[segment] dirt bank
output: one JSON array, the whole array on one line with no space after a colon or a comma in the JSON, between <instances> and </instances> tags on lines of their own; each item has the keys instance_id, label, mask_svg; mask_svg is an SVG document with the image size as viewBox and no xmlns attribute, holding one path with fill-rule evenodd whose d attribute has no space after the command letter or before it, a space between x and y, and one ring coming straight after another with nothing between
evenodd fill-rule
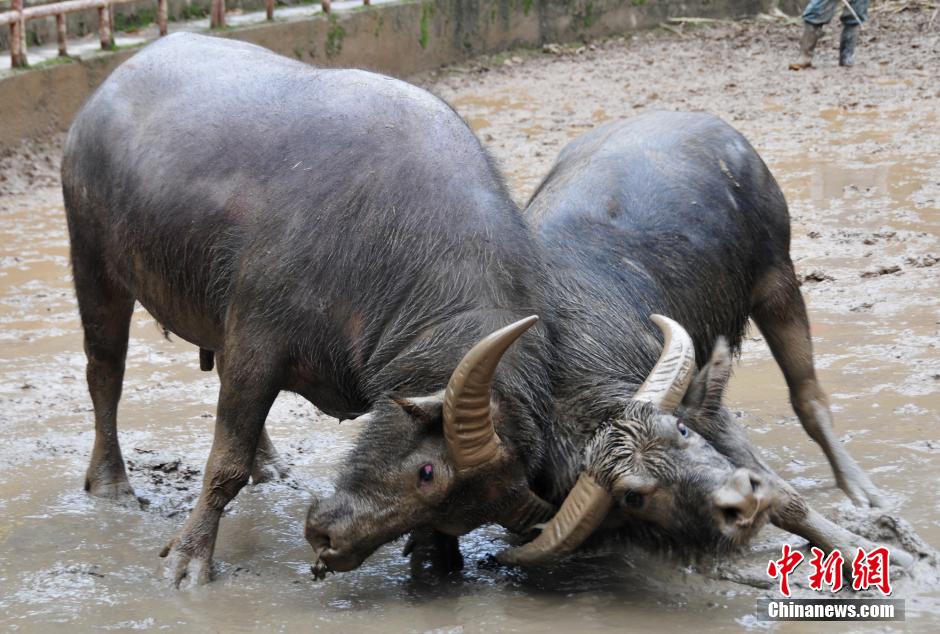
<instances>
[{"instance_id":1,"label":"dirt bank","mask_svg":"<svg viewBox=\"0 0 940 634\"><path fill-rule=\"evenodd\" d=\"M294 469L291 481L246 488L221 523L215 584L188 592L170 591L160 576L157 554L196 496L210 441L217 379L199 371L196 350L176 340L167 343L145 312L135 316L119 427L132 483L149 504L129 509L86 497L80 486L92 440L91 410L84 383L84 360L67 262L67 241L56 171L61 137L2 158L0 168L0 431L0 626L30 631L64 623L76 627L142 627L288 630L381 628L392 631L513 629L517 631L712 628L720 631L759 626L757 601L768 591L717 578L711 569L688 568L634 554L589 558L541 573L519 573L479 564L503 543L500 530L484 529L464 539L468 567L461 578L431 589L412 582L398 544L381 549L361 570L313 583L300 523L311 491L324 491L357 430L324 417L301 399L285 395L274 406L268 428ZM662 30L576 48L518 52L419 77L419 82L456 105L498 159L522 203L565 143L598 123L652 109L707 110L724 118L750 138L784 188L794 218L792 251L810 308L821 379L832 397L839 432L853 454L897 504L897 510L929 544L940 545L940 504L935 483L940 474L940 134L938 130L940 25L923 12L877 13L862 34L857 67L848 72L836 66L837 40L830 28L820 47L819 68L798 73L785 70L797 47L799 27L770 22L722 23L675 33ZM745 346L729 397L770 462L826 513L848 516L821 453L803 433L789 408L784 383L756 332ZM894 596L907 600L907 629L935 632L940 625L940 592L936 583L898 579ZM778 553L783 534L769 529L733 569L754 570Z\"/></svg>"}]
</instances>

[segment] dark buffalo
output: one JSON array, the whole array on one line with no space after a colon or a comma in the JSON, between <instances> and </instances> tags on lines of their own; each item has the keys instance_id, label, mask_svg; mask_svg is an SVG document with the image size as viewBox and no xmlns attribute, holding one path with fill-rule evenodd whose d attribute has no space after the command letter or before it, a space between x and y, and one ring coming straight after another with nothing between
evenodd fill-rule
<instances>
[{"instance_id":1,"label":"dark buffalo","mask_svg":"<svg viewBox=\"0 0 940 634\"><path fill-rule=\"evenodd\" d=\"M374 548L418 526L432 526L456 535L489 521L515 528L546 518L551 509L527 488L543 457L542 421L547 420L550 397L546 328L538 324L507 351L543 310L541 251L493 165L467 125L443 101L405 82L357 70L319 70L242 42L178 33L152 44L119 67L90 98L71 127L61 168L74 278L85 338L88 383L95 410L96 440L84 487L93 494L108 497L132 494L118 443L116 423L132 309L138 300L166 329L200 348L204 368L216 362L221 382L214 439L198 504L179 533L164 550L172 579L207 580L221 511L253 474L261 478L271 472L273 449L263 430L268 411L281 389L296 392L339 419L360 417L362 435L332 498L311 506L306 534L323 561L337 571L357 566Z\"/></svg>"},{"instance_id":2,"label":"dark buffalo","mask_svg":"<svg viewBox=\"0 0 940 634\"><path fill-rule=\"evenodd\" d=\"M707 363L715 343L722 339L737 349L750 315L763 333L789 385L792 404L805 429L827 454L839 485L858 504L878 504L878 491L834 437L827 399L815 375L807 315L789 255L789 216L783 195L761 158L738 132L711 115L687 113L655 113L600 127L567 145L528 205L527 214L547 254L555 314L557 366L554 378L557 425L569 442L547 445L545 498L557 502L574 485L558 515L536 541L503 555L504 561L528 564L549 561L573 550L603 523L634 541L673 551L714 551L746 543L770 516L791 529L803 527L806 513L780 511L787 506L770 502L783 486L756 457L745 461L751 445L727 441L731 433L696 434L696 429L728 428L729 413L720 404L728 372L718 370L728 355L716 352L716 365ZM662 348L651 313L670 315L656 320L666 334L665 352L650 374ZM696 362L705 369L693 383Z\"/></svg>"},{"instance_id":3,"label":"dark buffalo","mask_svg":"<svg viewBox=\"0 0 940 634\"><path fill-rule=\"evenodd\" d=\"M766 464L721 401L731 374L731 354L724 339L720 337L708 362L694 379L694 344L688 333L673 321L656 314L654 320L664 331L666 343L661 357L649 379L636 392L621 417L599 428L586 452L585 469L559 511L532 543L499 554L504 563L531 565L548 563L576 549L598 526L603 534L683 557L727 552L747 542L768 520L779 527L803 537L826 552L877 548L875 543L832 522L811 508L802 497ZM915 561L909 553L893 547L891 562L906 568Z\"/></svg>"}]
</instances>

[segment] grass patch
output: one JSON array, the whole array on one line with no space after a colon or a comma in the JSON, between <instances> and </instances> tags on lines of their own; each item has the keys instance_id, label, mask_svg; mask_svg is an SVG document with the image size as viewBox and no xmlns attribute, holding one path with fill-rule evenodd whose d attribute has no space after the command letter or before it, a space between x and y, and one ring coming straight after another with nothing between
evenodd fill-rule
<instances>
[{"instance_id":1,"label":"grass patch","mask_svg":"<svg viewBox=\"0 0 940 634\"><path fill-rule=\"evenodd\" d=\"M128 50L140 48L146 45L149 42L143 41L145 42L140 42L128 44L118 45L113 45L110 50L115 51Z\"/></svg>"},{"instance_id":2,"label":"grass patch","mask_svg":"<svg viewBox=\"0 0 940 634\"><path fill-rule=\"evenodd\" d=\"M209 9L206 7L195 5L186 5L182 7L180 18L184 21L204 18L209 15Z\"/></svg>"},{"instance_id":3,"label":"grass patch","mask_svg":"<svg viewBox=\"0 0 940 634\"><path fill-rule=\"evenodd\" d=\"M142 8L135 12L127 14L115 13L113 27L115 31L124 32L135 30L149 25L156 21L156 9Z\"/></svg>"},{"instance_id":4,"label":"grass patch","mask_svg":"<svg viewBox=\"0 0 940 634\"><path fill-rule=\"evenodd\" d=\"M422 7L422 13L420 21L420 30L419 43L422 49L426 49L429 43L429 30L430 20L433 15L434 7L430 4L424 4Z\"/></svg>"},{"instance_id":5,"label":"grass patch","mask_svg":"<svg viewBox=\"0 0 940 634\"><path fill-rule=\"evenodd\" d=\"M71 63L75 60L69 56L63 57L53 57L31 65L23 70L47 68Z\"/></svg>"},{"instance_id":6,"label":"grass patch","mask_svg":"<svg viewBox=\"0 0 940 634\"><path fill-rule=\"evenodd\" d=\"M594 9L593 2L588 2L585 8L583 23L585 28L589 28L595 23L596 19L594 15Z\"/></svg>"},{"instance_id":7,"label":"grass patch","mask_svg":"<svg viewBox=\"0 0 940 634\"><path fill-rule=\"evenodd\" d=\"M327 34L327 38L325 48L327 57L333 57L339 54L342 50L343 40L346 34L345 29L338 23L338 19L335 13L330 13L329 20L330 25Z\"/></svg>"}]
</instances>

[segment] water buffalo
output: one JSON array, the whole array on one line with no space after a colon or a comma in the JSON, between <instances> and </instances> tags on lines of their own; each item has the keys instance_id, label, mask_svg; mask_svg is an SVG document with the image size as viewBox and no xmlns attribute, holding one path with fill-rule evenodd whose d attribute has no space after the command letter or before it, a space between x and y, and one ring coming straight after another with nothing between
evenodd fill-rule
<instances>
[{"instance_id":1,"label":"water buffalo","mask_svg":"<svg viewBox=\"0 0 940 634\"><path fill-rule=\"evenodd\" d=\"M200 347L203 368L216 363L221 382L214 439L197 505L181 530L164 549L171 580L207 581L221 512L253 474L260 479L278 469L263 423L280 390L296 391L329 415L362 422L362 435L332 498L312 505L305 531L322 560L337 571L355 567L376 547L418 526L432 526L456 535L489 521L515 528L549 517L552 509L527 487L543 455L542 421L547 419L550 396L548 331L530 315L547 313L541 293L541 251L492 163L465 122L440 99L404 82L362 71L316 69L250 44L190 34L175 34L151 44L115 70L85 104L69 131L62 164L62 180L96 433L84 488L96 496L132 495L118 441L116 420L133 306L139 301L166 330Z\"/></svg>"},{"instance_id":2,"label":"water buffalo","mask_svg":"<svg viewBox=\"0 0 940 634\"><path fill-rule=\"evenodd\" d=\"M730 414L720 404L730 363L719 349L714 364L706 364L713 345L722 337L736 349L750 315L764 335L789 385L791 402L803 426L828 456L840 487L858 504L878 504L878 492L833 435L828 403L815 375L807 316L789 254L789 218L784 196L759 156L739 133L710 114L652 113L626 121L604 125L568 144L530 202L526 212L546 252L555 312L557 366L554 378L556 417L568 438L577 438L582 421L612 421L597 428L587 425L580 431L587 440L547 446L546 463L555 479L572 489L565 495L552 488L541 493L550 501L566 498L557 516L534 542L501 555L505 562L531 564L549 561L572 551L598 528L615 529L632 540L670 551L713 551L744 544L769 518L807 536L818 523L789 488L760 461L740 434L695 432L719 427L727 431ZM666 332L663 356L649 373L661 348L653 321ZM651 313L664 313L676 319L648 319ZM693 383L696 360L705 369ZM571 445L587 447L583 455L571 450Z\"/></svg>"},{"instance_id":3,"label":"water buffalo","mask_svg":"<svg viewBox=\"0 0 940 634\"><path fill-rule=\"evenodd\" d=\"M330 498L312 502L305 529L322 569L353 569L380 545L416 528L454 561L455 536L492 521L518 532L551 517L555 508L532 489L560 502L577 478L581 456L596 427L620 412L655 361L658 340L641 319L651 308L682 318L703 350L721 333L735 340L752 306L740 296L761 300L751 312L777 297L770 281L734 265L722 268L720 254L697 260L717 234L730 261L757 248L753 240L739 248L733 234L703 231L681 262L688 269L711 272L695 292L676 285L683 277L635 275L640 259L616 258L605 273L601 248L645 246L646 237L603 234L603 224L584 243L600 259L579 261L554 240L550 221L532 230L511 200L498 172L466 124L444 102L404 82L361 71L315 69L248 44L180 33L153 43L116 70L80 111L68 136L62 170L74 278L83 328L96 433L85 489L105 497L131 494L117 438L116 418L132 307L137 300L169 331L198 346L203 367L217 366L221 382L215 434L199 501L179 533L164 550L172 580L207 581L221 511L251 477L261 480L280 470L263 421L280 390L294 391L337 419L358 418L362 431ZM727 162L727 178L745 179L756 160L767 176L747 184L771 189L730 190L742 206L781 196L755 153ZM683 245L651 232L646 248L666 263ZM823 396L813 380L799 388L810 407ZM648 297L624 310L623 297ZM657 194L646 203L647 216L662 200ZM767 231L787 232L779 222ZM710 192L713 180L696 186Z\"/></svg>"},{"instance_id":4,"label":"water buffalo","mask_svg":"<svg viewBox=\"0 0 940 634\"><path fill-rule=\"evenodd\" d=\"M755 535L768 520L784 530L800 535L826 552L877 548L876 544L824 518L766 464L729 411L721 403L731 372L731 355L725 340L720 336L709 361L694 379L694 341L678 323L656 314L652 319L664 330L665 348L650 377L633 396L621 417L598 429L586 452L584 472L555 517L531 543L499 554L504 563L530 565L547 563L573 551L598 527L631 543L685 557L733 550ZM913 556L897 548L891 550L891 562L906 568L913 564Z\"/></svg>"}]
</instances>

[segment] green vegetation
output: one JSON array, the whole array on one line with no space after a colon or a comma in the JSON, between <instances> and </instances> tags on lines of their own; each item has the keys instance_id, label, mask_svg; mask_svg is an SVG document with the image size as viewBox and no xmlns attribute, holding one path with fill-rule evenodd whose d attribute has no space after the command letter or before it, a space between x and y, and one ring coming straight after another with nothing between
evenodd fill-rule
<instances>
[{"instance_id":1,"label":"green vegetation","mask_svg":"<svg viewBox=\"0 0 940 634\"><path fill-rule=\"evenodd\" d=\"M139 42L135 43L118 45L113 44L109 50L116 51L134 49L144 47L148 42Z\"/></svg>"},{"instance_id":2,"label":"green vegetation","mask_svg":"<svg viewBox=\"0 0 940 634\"><path fill-rule=\"evenodd\" d=\"M378 38L384 25L384 18L379 14L373 32L375 38Z\"/></svg>"},{"instance_id":3,"label":"green vegetation","mask_svg":"<svg viewBox=\"0 0 940 634\"><path fill-rule=\"evenodd\" d=\"M588 2L585 8L583 23L585 28L589 28L593 25L595 21L594 10L593 2Z\"/></svg>"},{"instance_id":4,"label":"green vegetation","mask_svg":"<svg viewBox=\"0 0 940 634\"><path fill-rule=\"evenodd\" d=\"M51 67L70 63L74 61L72 57L68 56L63 57L53 57L31 65L29 69L39 69Z\"/></svg>"},{"instance_id":5,"label":"green vegetation","mask_svg":"<svg viewBox=\"0 0 940 634\"><path fill-rule=\"evenodd\" d=\"M432 4L424 4L422 7L422 12L420 22L420 32L419 43L422 49L426 49L429 42L429 30L430 20L433 15L434 7Z\"/></svg>"},{"instance_id":6,"label":"green vegetation","mask_svg":"<svg viewBox=\"0 0 940 634\"><path fill-rule=\"evenodd\" d=\"M528 16L528 15L534 4L534 0L523 0L523 7L524 15Z\"/></svg>"},{"instance_id":7,"label":"green vegetation","mask_svg":"<svg viewBox=\"0 0 940 634\"><path fill-rule=\"evenodd\" d=\"M634 6L642 6L646 4L648 0L631 0L631 4Z\"/></svg>"},{"instance_id":8,"label":"green vegetation","mask_svg":"<svg viewBox=\"0 0 940 634\"><path fill-rule=\"evenodd\" d=\"M200 19L208 16L208 8L203 6L191 5L182 6L181 15L182 20Z\"/></svg>"},{"instance_id":9,"label":"green vegetation","mask_svg":"<svg viewBox=\"0 0 940 634\"><path fill-rule=\"evenodd\" d=\"M338 19L335 13L331 13L329 17L329 26L325 48L327 57L333 57L337 55L342 51L343 41L346 34L345 29L338 23Z\"/></svg>"},{"instance_id":10,"label":"green vegetation","mask_svg":"<svg viewBox=\"0 0 940 634\"><path fill-rule=\"evenodd\" d=\"M126 14L116 12L114 16L114 23L113 27L115 31L124 32L135 30L148 25L156 21L156 9L142 8L135 12Z\"/></svg>"},{"instance_id":11,"label":"green vegetation","mask_svg":"<svg viewBox=\"0 0 940 634\"><path fill-rule=\"evenodd\" d=\"M293 51L294 54L297 59L300 60L302 59L304 51L303 47L299 46L294 46Z\"/></svg>"}]
</instances>

